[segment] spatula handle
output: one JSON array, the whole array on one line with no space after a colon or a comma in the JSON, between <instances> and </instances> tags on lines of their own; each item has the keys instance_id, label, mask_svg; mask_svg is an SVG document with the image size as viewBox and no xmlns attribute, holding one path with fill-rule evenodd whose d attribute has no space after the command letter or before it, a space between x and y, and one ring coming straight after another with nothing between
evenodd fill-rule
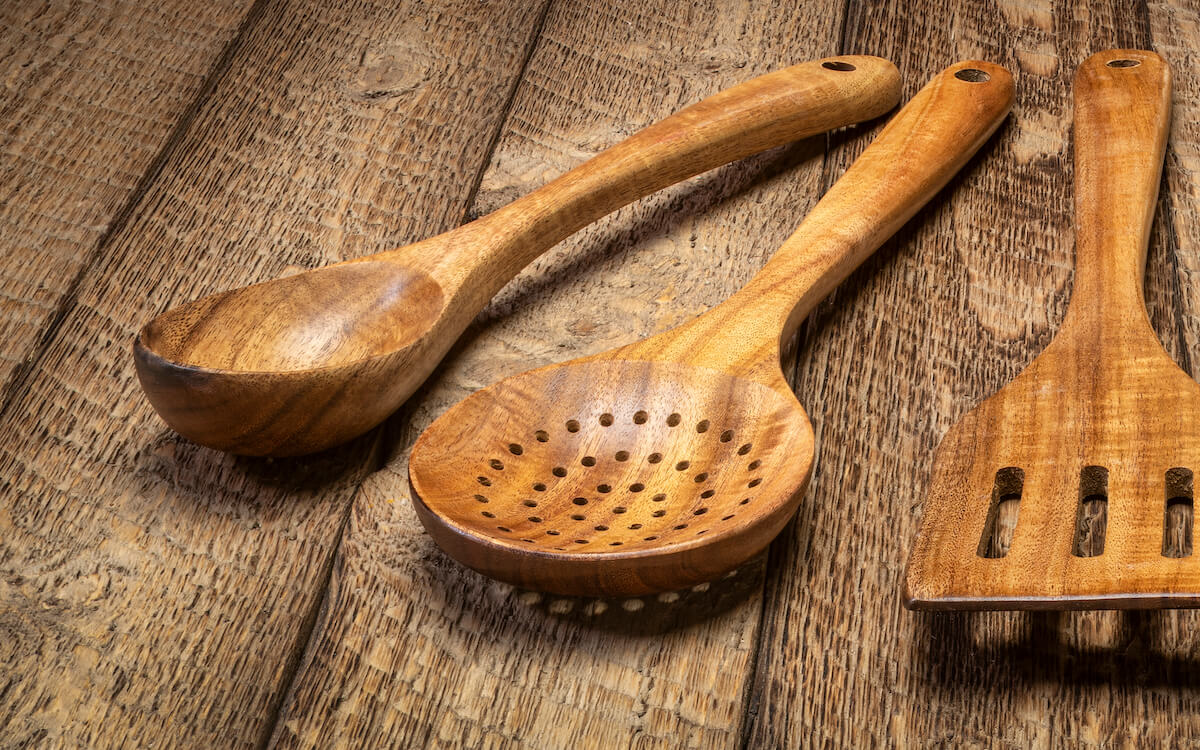
<instances>
[{"instance_id":1,"label":"spatula handle","mask_svg":"<svg viewBox=\"0 0 1200 750\"><path fill-rule=\"evenodd\" d=\"M1094 54L1082 63L1075 74L1075 142L1076 262L1074 288L1064 328L1103 328L1106 321L1113 321L1113 329L1127 329L1129 322L1140 321L1149 326L1143 295L1143 283L1148 242L1157 199L1170 120L1172 81L1170 66L1156 53L1139 50L1108 50Z\"/></svg>"},{"instance_id":2,"label":"spatula handle","mask_svg":"<svg viewBox=\"0 0 1200 750\"><path fill-rule=\"evenodd\" d=\"M1002 66L980 61L963 61L942 71L904 106L813 209L800 226L749 284L717 308L671 333L681 353L703 345L706 360L716 353L719 365L728 371L744 372L763 362L767 378L778 378L779 331L786 340L817 303L939 191L997 129L1011 107L1014 92L1012 76Z\"/></svg>"},{"instance_id":3,"label":"spatula handle","mask_svg":"<svg viewBox=\"0 0 1200 750\"><path fill-rule=\"evenodd\" d=\"M467 293L477 298L476 310L531 261L576 230L630 202L689 177L758 152L833 129L880 116L897 105L900 92L900 74L891 62L874 56L847 55L807 62L751 79L702 100L641 131L512 204L455 231L456 242L444 243L435 267L429 270L445 289Z\"/></svg>"}]
</instances>

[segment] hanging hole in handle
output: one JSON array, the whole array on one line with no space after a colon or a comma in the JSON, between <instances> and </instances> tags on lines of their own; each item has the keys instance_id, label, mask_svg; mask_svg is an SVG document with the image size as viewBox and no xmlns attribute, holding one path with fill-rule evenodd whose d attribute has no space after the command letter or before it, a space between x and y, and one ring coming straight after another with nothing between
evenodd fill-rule
<instances>
[{"instance_id":1,"label":"hanging hole in handle","mask_svg":"<svg viewBox=\"0 0 1200 750\"><path fill-rule=\"evenodd\" d=\"M1106 63L1107 67L1118 68L1132 68L1140 65L1142 61L1131 59L1115 59L1117 60L1112 60Z\"/></svg>"},{"instance_id":2,"label":"hanging hole in handle","mask_svg":"<svg viewBox=\"0 0 1200 750\"><path fill-rule=\"evenodd\" d=\"M990 80L990 75L982 70L971 68L966 68L958 71L954 74L955 78L968 82L977 83L985 82Z\"/></svg>"},{"instance_id":3,"label":"hanging hole in handle","mask_svg":"<svg viewBox=\"0 0 1200 750\"><path fill-rule=\"evenodd\" d=\"M838 61L827 61L822 63L823 68L835 71L847 72L856 70L856 66L846 62Z\"/></svg>"}]
</instances>

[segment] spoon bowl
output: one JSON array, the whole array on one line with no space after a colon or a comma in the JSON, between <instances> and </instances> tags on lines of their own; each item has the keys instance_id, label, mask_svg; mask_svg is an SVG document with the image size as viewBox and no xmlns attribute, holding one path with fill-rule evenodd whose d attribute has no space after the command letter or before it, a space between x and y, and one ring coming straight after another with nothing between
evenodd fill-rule
<instances>
[{"instance_id":1,"label":"spoon bowl","mask_svg":"<svg viewBox=\"0 0 1200 750\"><path fill-rule=\"evenodd\" d=\"M939 190L1000 124L1012 103L1012 77L1000 66L973 61L950 67L914 97L822 199L796 232L746 287L712 310L665 333L611 351L514 376L477 392L445 413L417 440L409 464L417 513L435 541L455 559L494 578L559 594L618 596L680 588L715 578L760 552L794 514L809 479L815 455L812 426L780 372L780 349L814 305Z\"/></svg>"},{"instance_id":2,"label":"spoon bowl","mask_svg":"<svg viewBox=\"0 0 1200 750\"><path fill-rule=\"evenodd\" d=\"M164 420L193 441L237 453L283 455L306 453L350 440L382 421L420 385L437 361L426 355L431 333L447 323L441 286L428 273L384 259L345 263L215 295L170 310L144 327L134 344L135 364L145 392Z\"/></svg>"},{"instance_id":3,"label":"spoon bowl","mask_svg":"<svg viewBox=\"0 0 1200 750\"><path fill-rule=\"evenodd\" d=\"M630 202L693 175L776 146L882 115L899 101L899 73L891 62L870 56L841 56L801 64L753 79L701 101L644 130L505 208L445 234L396 250L209 297L165 313L144 327L133 346L137 373L150 402L168 424L193 441L222 450L251 455L297 455L327 448L367 431L397 409L424 380L486 303L526 265L572 232Z\"/></svg>"},{"instance_id":4,"label":"spoon bowl","mask_svg":"<svg viewBox=\"0 0 1200 750\"><path fill-rule=\"evenodd\" d=\"M135 344L181 367L200 371L283 372L330 368L397 352L429 331L443 309L441 285L420 270L382 260L340 264L214 295L174 308L146 325Z\"/></svg>"},{"instance_id":5,"label":"spoon bowl","mask_svg":"<svg viewBox=\"0 0 1200 750\"><path fill-rule=\"evenodd\" d=\"M727 558L742 546L764 546L785 525L810 473L813 450L812 426L781 376L774 386L683 363L604 358L536 370L504 381L503 387L484 389L452 408L414 454L411 472L419 498L418 512L441 546L472 550L471 539L505 550L505 568L490 569L491 554L463 561L495 577L505 577L511 557L522 567L521 578L550 574L565 592L588 588L597 561L609 568L606 575L656 589L673 587L679 568L701 581L724 573ZM536 413L536 420L517 418Z\"/></svg>"}]
</instances>

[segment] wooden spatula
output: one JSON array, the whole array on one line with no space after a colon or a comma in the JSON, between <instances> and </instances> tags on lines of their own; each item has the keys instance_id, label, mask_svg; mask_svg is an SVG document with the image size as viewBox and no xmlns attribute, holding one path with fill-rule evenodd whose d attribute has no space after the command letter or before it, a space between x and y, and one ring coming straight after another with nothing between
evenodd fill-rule
<instances>
[{"instance_id":1,"label":"wooden spatula","mask_svg":"<svg viewBox=\"0 0 1200 750\"><path fill-rule=\"evenodd\" d=\"M1164 60L1148 51L1114 50L1091 55L1078 69L1075 84L1076 271L1072 298L1059 334L1020 376L953 426L938 449L924 519L907 570L906 605L919 609L1048 609L1184 607L1200 605L1200 561L1192 552L1192 475L1200 466L1200 387L1165 353L1149 323L1142 288L1148 239L1155 208L1169 122L1172 73Z\"/></svg>"}]
</instances>

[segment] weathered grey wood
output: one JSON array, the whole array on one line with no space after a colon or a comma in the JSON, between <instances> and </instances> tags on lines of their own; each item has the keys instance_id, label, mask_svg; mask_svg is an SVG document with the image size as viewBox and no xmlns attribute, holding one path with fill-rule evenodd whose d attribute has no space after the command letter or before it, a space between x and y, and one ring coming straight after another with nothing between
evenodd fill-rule
<instances>
[{"instance_id":1,"label":"weathered grey wood","mask_svg":"<svg viewBox=\"0 0 1200 750\"><path fill-rule=\"evenodd\" d=\"M0 228L0 402L6 395L12 376L35 351L83 269L90 263L145 174L159 156L247 15L251 0L224 0L200 3L175 0L156 2L53 0L49 2L9 2L0 5Z\"/></svg>"},{"instance_id":2,"label":"weathered grey wood","mask_svg":"<svg viewBox=\"0 0 1200 750\"><path fill-rule=\"evenodd\" d=\"M634 601L546 598L493 583L445 558L428 540L410 507L405 473L408 449L419 430L458 399L504 375L632 341L690 317L721 300L752 276L816 200L824 143L819 140L713 173L623 210L552 251L505 289L414 402L394 420L388 467L363 483L334 571L330 596L274 738L283 747L323 747L343 739L377 746L722 747L738 742L761 602L758 565L703 590ZM554 3L473 211L488 211L681 106L745 78L834 50L842 14L839 4L636 2Z\"/></svg>"},{"instance_id":3,"label":"weathered grey wood","mask_svg":"<svg viewBox=\"0 0 1200 750\"><path fill-rule=\"evenodd\" d=\"M313 2L267 2L231 57L228 67L120 230L105 245L0 421L0 724L0 744L81 747L254 747L264 742L316 612L355 482L372 464L373 437L340 451L298 461L241 461L185 443L160 424L135 383L129 345L139 325L156 312L199 294L362 253L443 230L461 220L535 33L541 8L527 3ZM64 160L90 157L71 150Z\"/></svg>"},{"instance_id":4,"label":"weathered grey wood","mask_svg":"<svg viewBox=\"0 0 1200 750\"><path fill-rule=\"evenodd\" d=\"M819 467L796 524L773 548L758 669L746 747L921 745L1050 747L1083 745L1159 747L1195 738L1200 694L1193 668L1198 646L1194 613L1121 614L1117 613L935 615L906 612L899 603L904 563L917 525L934 445L963 412L1012 378L1045 344L1065 313L1073 249L1070 83L1078 63L1094 50L1121 46L1150 47L1149 20L1136 2L1080 5L924 3L924 14L899 3L852 9L847 48L894 56L912 86L941 63L928 49L953 57L980 56L1006 64L1018 74L1018 104L1009 128L941 206L937 206L827 303L825 315L811 320L800 356L798 387L818 424ZM1160 223L1150 255L1147 294L1155 327L1173 355L1182 349L1170 256L1170 230Z\"/></svg>"}]
</instances>

